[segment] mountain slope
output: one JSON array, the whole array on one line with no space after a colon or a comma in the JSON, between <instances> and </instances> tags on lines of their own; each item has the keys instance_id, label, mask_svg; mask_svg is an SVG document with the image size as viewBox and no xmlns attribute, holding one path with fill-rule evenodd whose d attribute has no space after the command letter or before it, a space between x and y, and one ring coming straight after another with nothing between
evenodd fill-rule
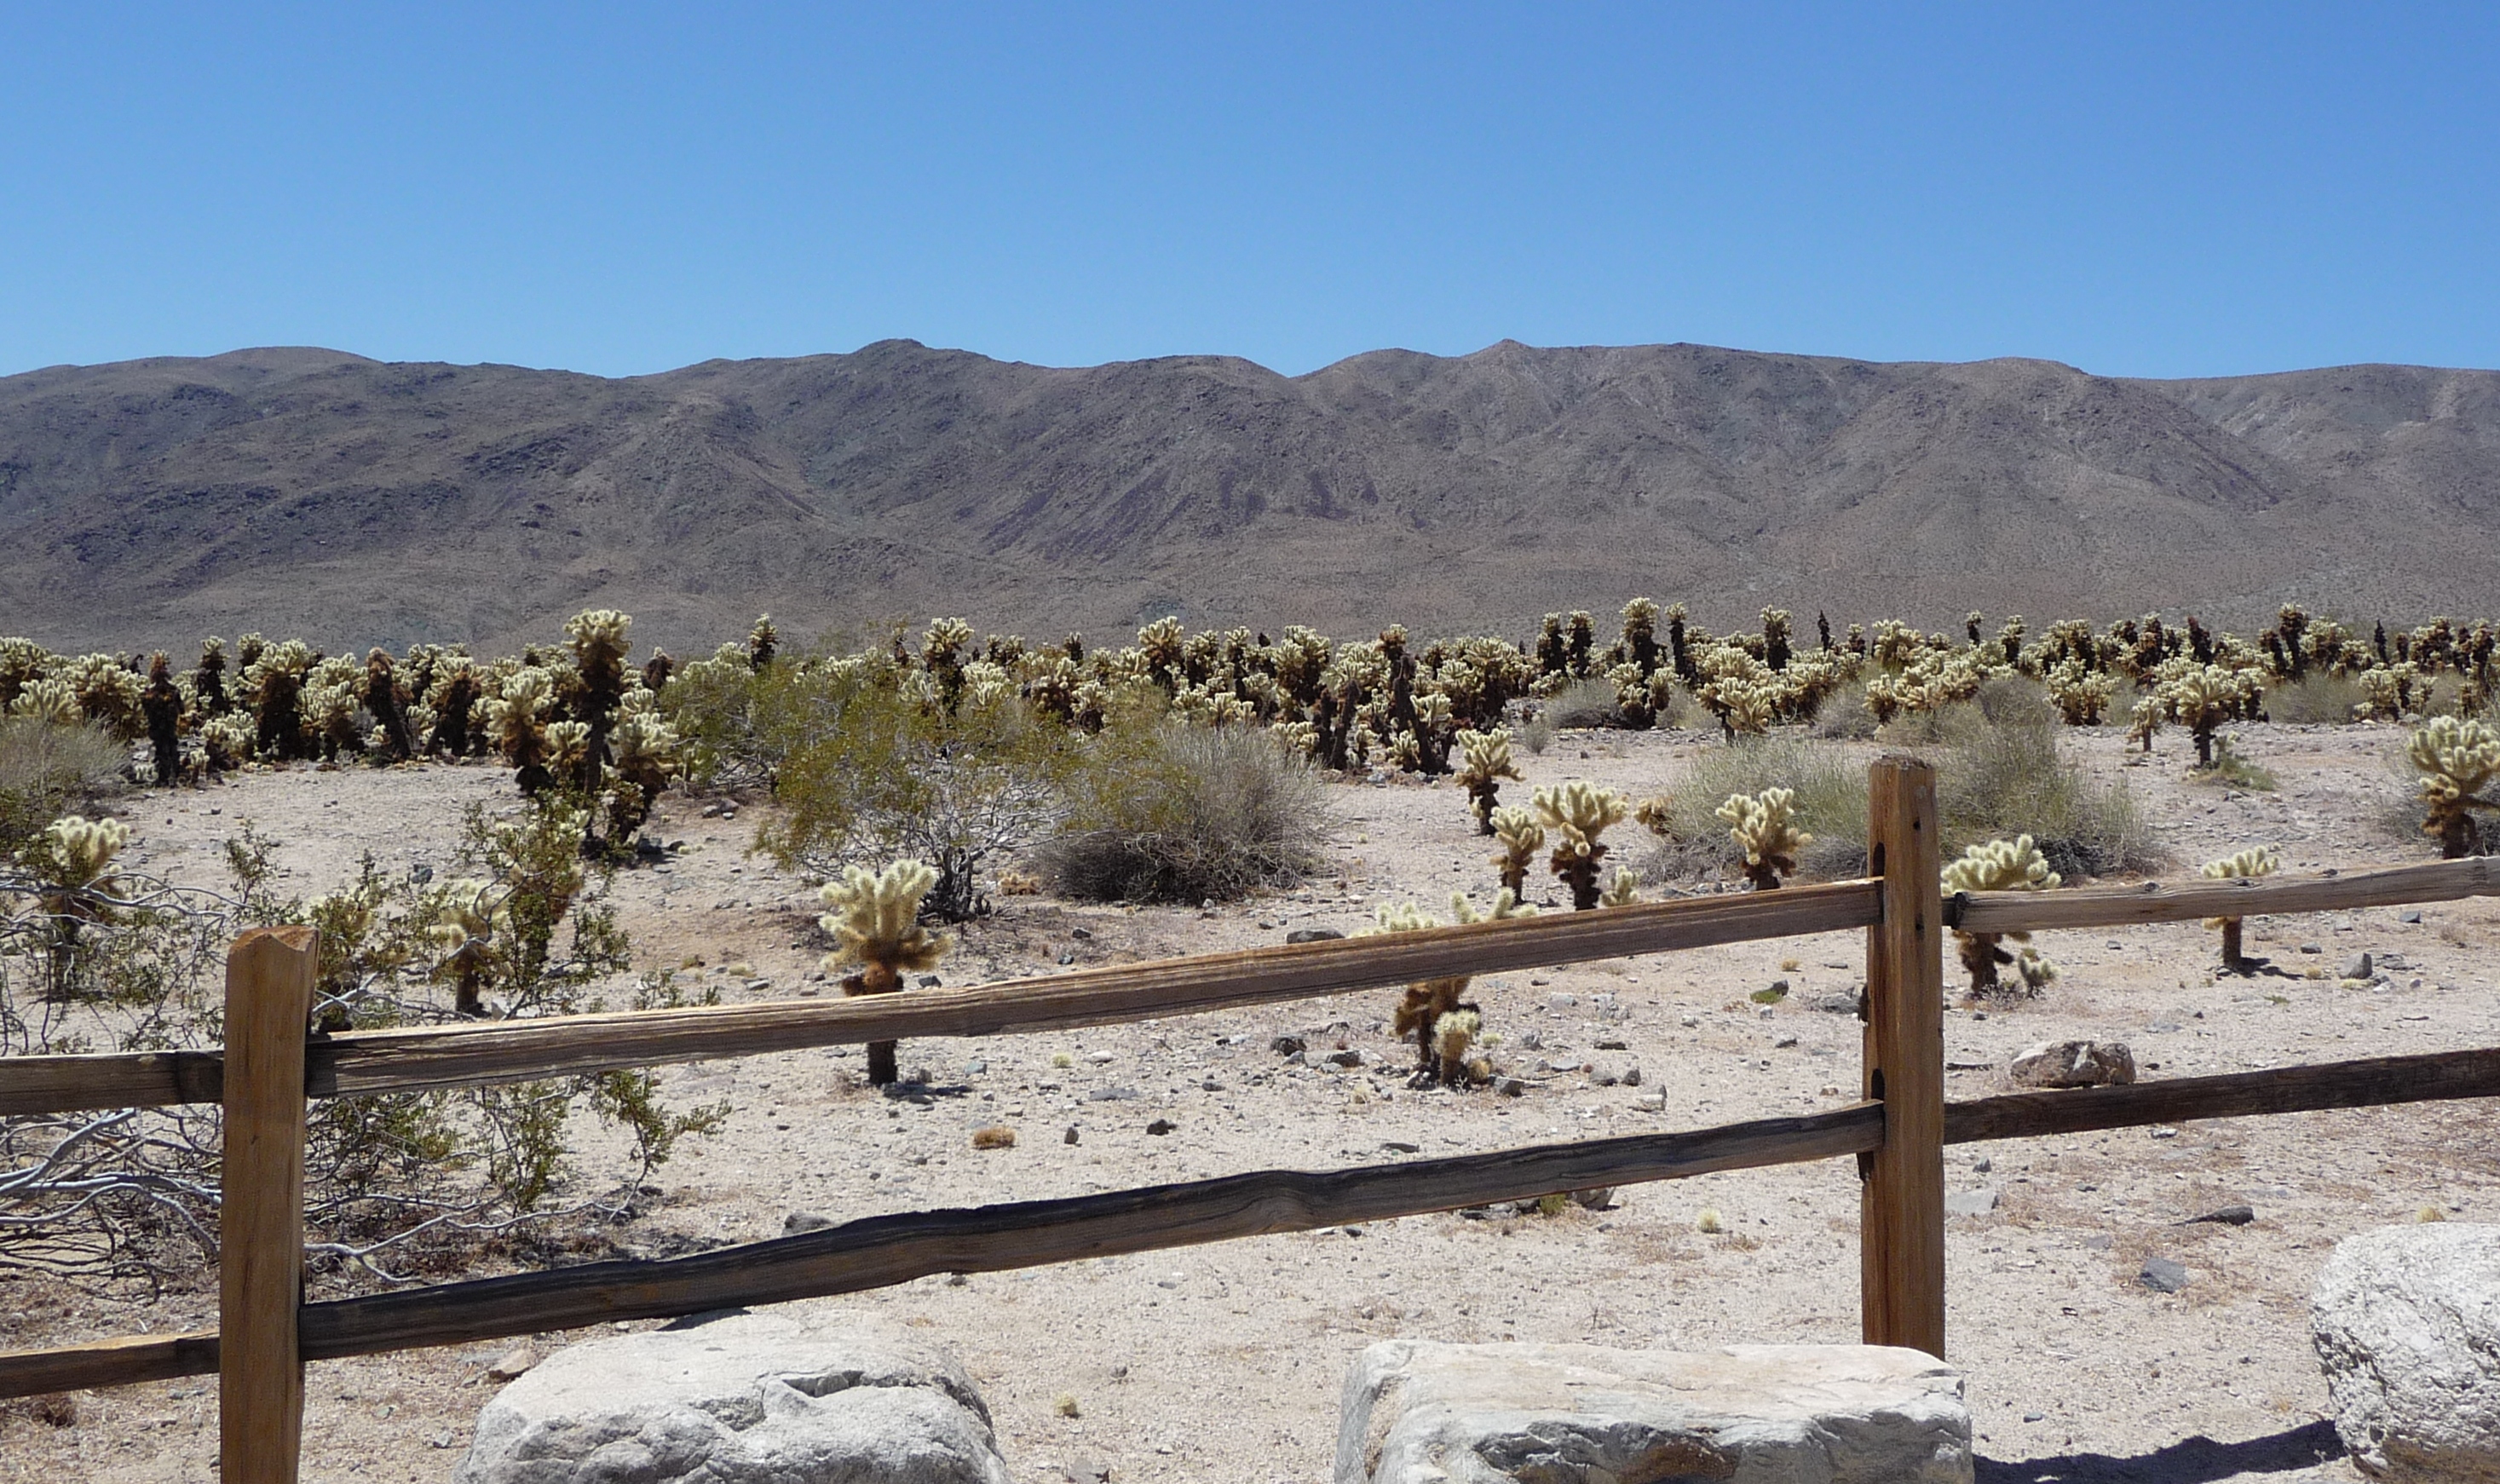
<instances>
[{"instance_id":1,"label":"mountain slope","mask_svg":"<svg viewBox=\"0 0 2500 1484\"><path fill-rule=\"evenodd\" d=\"M845 355L707 364L623 380L508 367L387 364L322 349L279 349L40 371L0 380L0 627L58 644L186 644L204 632L300 632L327 645L546 635L566 612L593 603L630 608L647 639L681 648L731 635L767 608L792 632L957 611L992 627L1115 634L1162 610L1201 623L1521 629L1548 609L1683 597L1709 622L1745 621L1762 604L1947 624L1964 610L2105 616L2161 607L2244 624L2288 597L2356 617L2414 617L2500 589L2500 374L2376 366L2179 382L2111 380L2050 362L1873 363L1679 346L1538 349L1507 342L1461 358L1374 351L1296 379L1222 356L1046 369L890 341Z\"/></svg>"}]
</instances>

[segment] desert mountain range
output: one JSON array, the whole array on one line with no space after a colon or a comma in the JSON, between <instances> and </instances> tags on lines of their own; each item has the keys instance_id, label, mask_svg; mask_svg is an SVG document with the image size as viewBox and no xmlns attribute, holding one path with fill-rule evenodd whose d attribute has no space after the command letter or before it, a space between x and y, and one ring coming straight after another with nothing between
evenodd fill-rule
<instances>
[{"instance_id":1,"label":"desert mountain range","mask_svg":"<svg viewBox=\"0 0 2500 1484\"><path fill-rule=\"evenodd\" d=\"M0 628L58 646L187 647L205 633L300 635L330 648L458 639L495 647L554 635L564 614L591 605L633 610L638 645L707 648L770 609L789 636L952 612L989 628L1120 641L1143 618L1363 633L1394 619L1423 632L1528 633L1545 610L1679 598L1714 627L1749 623L1765 604L1846 620L1896 614L1944 628L1968 610L2103 619L2158 609L2247 627L2288 599L2363 623L2500 607L2500 373L2379 365L2170 382L2101 378L2055 362L1880 363L1683 346L1537 348L1508 342L1455 359L1383 349L1297 378L1213 355L1057 370L888 340L848 354L703 364L627 379L501 366L387 363L305 347L39 370L0 380Z\"/></svg>"}]
</instances>

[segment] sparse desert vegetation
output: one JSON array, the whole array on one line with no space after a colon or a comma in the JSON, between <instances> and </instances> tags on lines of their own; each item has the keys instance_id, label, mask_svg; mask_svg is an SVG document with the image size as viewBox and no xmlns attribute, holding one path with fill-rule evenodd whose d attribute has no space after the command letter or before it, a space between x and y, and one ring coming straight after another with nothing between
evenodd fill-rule
<instances>
[{"instance_id":1,"label":"sparse desert vegetation","mask_svg":"<svg viewBox=\"0 0 2500 1484\"><path fill-rule=\"evenodd\" d=\"M2487 845L2491 626L2448 623L2367 642L2291 610L2254 642L2161 620L1920 634L1897 624L1709 634L1672 608L1631 606L1608 637L1589 614L1562 614L1528 643L1147 629L1119 648L980 635L953 620L835 644L793 643L769 623L691 664L635 651L623 613L585 613L549 643L496 657L439 647L334 659L296 640L207 643L189 666L0 643L0 780L15 831L0 980L11 1052L213 1043L217 949L243 924L303 920L323 929L320 1024L343 1029L903 988L924 973L956 984L1372 926L1457 920L1843 876L1863 869L1866 760L1898 749L1936 762L1949 860L1974 848L1971 885L2177 871L2362 864ZM794 1210L861 1211L1052 1194L1071 1179L1357 1162L1441 1135L1472 1145L1749 1116L1854 1093L1855 1021L1809 1007L1848 994L1856 948L1803 941L1755 952L1445 981L1239 1017L759 1061L498 1090L318 1103L310 1215L321 1292L774 1234ZM2375 1028L2346 1054L2463 1042L2495 931L2486 905L2432 911L2391 970L2348 986L2338 927L2385 953L2393 912L2343 922L2226 924L2222 959L2198 931L1965 948L1972 1004L1948 1025L1966 1060L2001 1068L2018 1042L2064 1030L2129 1034L2163 1068L2320 1058L2310 1042ZM196 1312L213 1217L216 1120L205 1107L99 1127L11 1119L0 1216L18 1234L0 1280L45 1336L98 1331L141 1300ZM1497 1231L1595 1244L1539 1270L1613 1295L1609 1236L1763 1293L1836 1236L1807 1220L1841 1183L1787 1172L1633 1190L1603 1235L1579 1207L1402 1222L1379 1235L1443 1262ZM1351 1343L1396 1309L1408 1333L1608 1335L1607 1323L1756 1335L1765 1318L1682 1286L1551 1324L1483 1274L1435 1303L1314 1300L1308 1323ZM2365 1115L2442 1173L2430 1184L2336 1163L2332 1192L2299 1177L2280 1233L2331 1231L2348 1203L2484 1200L2455 1125L2396 1112ZM2284 1166L2293 1130L2191 1130L2193 1189L2232 1189L2243 1165ZM2012 1192L2004 1227L2038 1242L2104 1221L2065 1194ZM1266 1251L1332 1264L1303 1237L1265 1239L1185 1262L1246 1288ZM2312 707L2336 676L2365 699L2332 722L2268 720L2275 696ZM1992 1278L1977 1228L1957 1235L1956 1271L2013 1303L2027 1280ZM1061 1422L1008 1382L1010 1435L1042 1450ZM2239 1300L2218 1297L2143 1322L2190 1338ZM2230 1018L2231 1042L2158 1051L2201 1014ZM1706 1200L1729 1228L1705 1253L1675 1245ZM1809 1303L1772 1325L1838 1338L1847 1318ZM2122 1183L2127 1164L2106 1138L2065 1164ZM2300 1263L2279 1239L2252 1264L2253 1294ZM956 1303L916 1286L859 1302L905 1312ZM356 1374L420 1376L453 1358L356 1362ZM72 1276L92 1298L38 1303L36 1271ZM1041 1343L1008 1321L981 1342L997 1358ZM2295 1357L2268 1350L2271 1384L2297 1393ZM356 1424L341 1446L378 1446L399 1426ZM2229 771L2235 758L2274 774L2271 792ZM1997 1155L2059 1169L2057 1150Z\"/></svg>"}]
</instances>

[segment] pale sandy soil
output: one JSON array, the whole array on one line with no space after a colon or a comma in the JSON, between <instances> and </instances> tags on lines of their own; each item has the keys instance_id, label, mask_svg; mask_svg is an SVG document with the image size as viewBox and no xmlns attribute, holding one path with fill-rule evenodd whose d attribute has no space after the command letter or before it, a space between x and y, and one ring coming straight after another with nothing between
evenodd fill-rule
<instances>
[{"instance_id":1,"label":"pale sandy soil","mask_svg":"<svg viewBox=\"0 0 2500 1484\"><path fill-rule=\"evenodd\" d=\"M791 1211L850 1216L1089 1192L1268 1167L1320 1168L1723 1122L1833 1105L1856 1093L1859 1026L1810 1003L1858 986L1862 943L1846 934L1491 978L1475 987L1505 1070L1532 1078L1523 1099L1405 1089L1406 1050L1386 1037L1390 993L1042 1037L905 1043L902 1065L930 1070L932 1096L895 1101L859 1087L856 1052L798 1053L668 1071L674 1097L735 1103L731 1125L660 1171L663 1195L610 1237L646 1254L776 1235ZM1855 1171L1838 1161L1625 1189L1610 1210L1473 1219L1452 1214L892 1289L816 1305L926 1327L980 1377L1017 1476L1039 1481L1107 1468L1115 1480L1317 1481L1330 1474L1340 1379L1357 1349L1386 1336L1698 1346L1733 1341L1853 1341L1858 1337ZM1949 1150L1949 1188L2001 1191L1995 1214L1953 1219L1949 1239L1951 1358L1968 1369L1985 1480L2343 1479L2307 1335L2306 1293L2335 1240L2433 1205L2454 1220L2500 1220L2492 1105L2483 1102L2208 1123ZM2036 1003L1947 1016L1953 1097L2000 1091L2007 1060L2032 1039L2121 1038L2154 1077L2500 1043L2500 901L2430 905L2412 925L2394 908L2253 921L2248 944L2288 974L2209 982L2215 937L2197 926L2043 935L2065 976ZM1449 785L1338 785L1340 876L1209 914L1004 899L943 971L950 984L1277 940L1296 926L1360 927L1377 904L1493 884L1460 793ZM2071 740L2095 772L2127 779L2159 826L2171 875L2242 844L2281 843L2287 868L2427 859L2396 815L2407 790L2385 766L2392 730L2253 727L2241 748L2279 774L2280 792L2250 795L2185 782L2183 741L2131 768L2113 735ZM388 867L446 863L465 801L510 802L499 773L432 769L254 775L206 792L125 807L148 865L181 876L212 871L220 840L247 817L280 842L290 891L340 882L365 848ZM667 869L624 873L613 888L648 968L697 958L732 1000L818 992L812 893L745 851L755 815L709 820L672 799L657 830L688 846ZM435 1481L454 1468L503 1343L311 1367L305 1477ZM184 1481L214 1477L214 1384L191 1381L82 1395L76 1427L0 1418L0 1479ZM136 1306L0 1281L0 1323L14 1344L201 1324L213 1292ZM1644 793L1669 785L1704 737L1565 733L1510 789L1579 776ZM1286 1030L1366 1053L1362 1070L1289 1067L1266 1043ZM2363 948L2390 964L2380 988L2338 988L2331 974ZM2135 1281L2147 1255L2186 1263L2190 1286L2165 1297ZM1539 1070L1543 1062L1644 1073L1637 1089ZM2237 1201L2256 1208L2251 1227L2178 1224ZM1018 1130L1015 1148L976 1153L970 1133L991 1123ZM1745 997L1782 977L1794 992L1766 1015ZM1725 1214L1724 1235L1695 1231L1705 1206ZM760 985L711 972L749 963Z\"/></svg>"}]
</instances>

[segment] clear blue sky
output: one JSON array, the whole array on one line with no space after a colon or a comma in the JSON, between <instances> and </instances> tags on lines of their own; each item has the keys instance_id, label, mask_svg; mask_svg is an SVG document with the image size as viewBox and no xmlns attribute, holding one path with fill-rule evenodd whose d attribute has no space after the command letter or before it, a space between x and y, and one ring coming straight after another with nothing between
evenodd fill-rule
<instances>
[{"instance_id":1,"label":"clear blue sky","mask_svg":"<svg viewBox=\"0 0 2500 1484\"><path fill-rule=\"evenodd\" d=\"M708 359L844 350L889 336L1058 365L1195 351L1239 354L1293 374L1384 345L1459 354L1506 337L1540 345L1681 341L1876 358L2051 357L2112 375L2222 374L2370 360L2500 367L2500 7L2163 4L1290 6L721 5L12 5L0 18L0 369L311 343L386 358L510 362L622 375Z\"/></svg>"}]
</instances>

